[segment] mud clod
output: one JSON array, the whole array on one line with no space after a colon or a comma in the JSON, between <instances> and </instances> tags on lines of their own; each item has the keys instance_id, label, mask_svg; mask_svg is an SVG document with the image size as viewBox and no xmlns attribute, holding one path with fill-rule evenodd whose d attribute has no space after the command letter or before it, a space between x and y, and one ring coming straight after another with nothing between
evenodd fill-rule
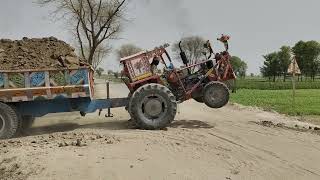
<instances>
[{"instance_id":1,"label":"mud clod","mask_svg":"<svg viewBox=\"0 0 320 180\"><path fill-rule=\"evenodd\" d=\"M283 123L277 123L270 121L262 121L258 122L253 122L256 124L267 127L273 128L277 127L278 128L282 128L286 129L293 130L301 132L313 132L313 131L317 133L320 131L320 129L319 127L305 126L296 124L292 125L287 124Z\"/></svg>"},{"instance_id":2,"label":"mud clod","mask_svg":"<svg viewBox=\"0 0 320 180\"><path fill-rule=\"evenodd\" d=\"M270 127L274 126L274 123L270 121L261 121L261 125L268 127Z\"/></svg>"}]
</instances>

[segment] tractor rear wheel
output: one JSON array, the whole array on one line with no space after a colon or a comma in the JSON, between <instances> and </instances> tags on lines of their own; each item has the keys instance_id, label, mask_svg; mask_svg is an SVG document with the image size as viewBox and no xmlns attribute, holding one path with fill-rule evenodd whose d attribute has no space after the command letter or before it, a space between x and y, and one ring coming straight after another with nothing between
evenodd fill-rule
<instances>
[{"instance_id":1,"label":"tractor rear wheel","mask_svg":"<svg viewBox=\"0 0 320 180\"><path fill-rule=\"evenodd\" d=\"M228 103L229 99L229 90L226 85L220 82L211 82L207 84L204 89L204 97L203 95L204 102L206 105L212 108L220 108L224 106Z\"/></svg>"},{"instance_id":2,"label":"tractor rear wheel","mask_svg":"<svg viewBox=\"0 0 320 180\"><path fill-rule=\"evenodd\" d=\"M19 119L17 114L15 110L10 106L6 104L0 102L0 139L7 139L12 138L15 134L17 130L18 126L18 123Z\"/></svg>"},{"instance_id":3,"label":"tractor rear wheel","mask_svg":"<svg viewBox=\"0 0 320 180\"><path fill-rule=\"evenodd\" d=\"M166 87L159 84L155 84L151 83L153 84L148 84L141 87L134 92L131 98L128 109L131 116L134 121L139 128L151 130L164 128L174 120L176 114L177 108L177 104L176 99L172 92Z\"/></svg>"}]
</instances>

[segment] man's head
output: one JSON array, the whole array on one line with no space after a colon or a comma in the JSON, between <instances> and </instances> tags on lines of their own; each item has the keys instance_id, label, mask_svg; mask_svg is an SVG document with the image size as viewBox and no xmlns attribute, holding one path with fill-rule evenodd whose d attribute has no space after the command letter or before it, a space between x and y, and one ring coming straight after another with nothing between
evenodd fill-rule
<instances>
[{"instance_id":1,"label":"man's head","mask_svg":"<svg viewBox=\"0 0 320 180\"><path fill-rule=\"evenodd\" d=\"M158 66L160 61L160 58L156 56L155 56L152 61L151 65Z\"/></svg>"}]
</instances>

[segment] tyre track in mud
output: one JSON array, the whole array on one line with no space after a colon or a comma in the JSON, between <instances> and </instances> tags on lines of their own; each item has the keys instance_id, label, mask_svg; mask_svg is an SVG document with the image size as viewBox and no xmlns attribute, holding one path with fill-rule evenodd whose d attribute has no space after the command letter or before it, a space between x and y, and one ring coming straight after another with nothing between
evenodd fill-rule
<instances>
[{"instance_id":1,"label":"tyre track in mud","mask_svg":"<svg viewBox=\"0 0 320 180\"><path fill-rule=\"evenodd\" d=\"M224 116L220 120L219 117L213 119L211 115L207 115L211 113L206 113L195 111L192 115L201 117L207 121L212 119L218 125L216 129L212 129L207 133L211 135L234 146L239 147L236 149L246 151L247 154L251 154L259 157L255 151L262 152L266 157L260 159L265 161L271 158L277 159L283 164L285 164L285 166L293 168L298 171L303 171L314 175L319 178L319 168L308 169L301 166L296 163L290 163L296 160L291 160L291 161L281 157L282 156L274 151L267 150L263 148L255 146L251 143L245 143L241 137L241 135L239 136L229 135L233 132L242 131L246 130L258 134L270 136L270 135L275 138L279 137L279 134L285 134L289 137L289 139L295 142L304 143L309 145L306 146L311 146L310 149L314 149L315 153L319 153L319 149L314 143L316 142L312 141L308 143L300 138L299 135L306 136L311 136L319 138L308 132L304 133L295 132L292 130L277 128L265 128L255 125L249 124L249 120L246 118L244 118L244 121L238 118L239 121L234 121L230 127L230 121L226 122L223 122ZM220 127L223 125L228 127L226 128ZM221 132L220 129L225 130ZM230 131L226 131L227 128ZM203 130L207 132L209 130ZM246 133L243 131L243 135ZM237 117L236 115L233 117ZM289 132L290 136L288 136Z\"/></svg>"}]
</instances>

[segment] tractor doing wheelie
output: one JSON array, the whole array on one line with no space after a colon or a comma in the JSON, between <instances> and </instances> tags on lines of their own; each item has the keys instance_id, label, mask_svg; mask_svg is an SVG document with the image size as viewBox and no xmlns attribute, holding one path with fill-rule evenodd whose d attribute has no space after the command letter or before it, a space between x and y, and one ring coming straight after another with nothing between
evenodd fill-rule
<instances>
[{"instance_id":1,"label":"tractor doing wheelie","mask_svg":"<svg viewBox=\"0 0 320 180\"><path fill-rule=\"evenodd\" d=\"M38 68L30 69L22 67L19 69L12 68L0 70L0 139L6 139L18 136L25 133L31 126L35 118L44 116L48 114L70 112L80 112L81 117L89 113L100 112L104 109L108 109L108 115L111 108L126 107L133 121L139 128L148 129L160 129L165 127L173 121L177 110L177 104L193 98L198 102L203 103L212 108L220 108L227 104L229 99L229 91L227 87L223 82L235 78L230 62L230 56L228 52L228 36L222 36L219 40L225 44L226 50L220 53L214 54L209 41L205 45L209 53L204 61L194 64L190 64L182 48L180 53L182 61L184 65L177 69L172 63L170 56L166 50L167 44L151 51L143 52L122 59L123 69L122 77L130 92L129 97L119 98L109 98L109 84L106 90L107 97L100 97L101 92L94 80L94 73L91 66L85 64L80 66L70 67L58 67ZM10 48L1 53L11 53ZM162 65L164 66L162 73L158 67ZM17 57L14 53L12 57ZM40 57L44 59L49 57Z\"/></svg>"},{"instance_id":2,"label":"tractor doing wheelie","mask_svg":"<svg viewBox=\"0 0 320 180\"><path fill-rule=\"evenodd\" d=\"M25 130L30 128L35 118L44 116L48 114L70 112L80 112L80 116L84 116L88 113L100 112L104 109L108 109L108 115L111 108L126 107L133 121L139 128L148 129L160 129L165 127L173 121L177 110L177 104L193 98L197 101L203 103L212 108L220 108L227 104L229 99L229 91L227 87L223 82L235 78L230 62L230 56L228 52L228 36L222 36L219 40L225 44L226 50L220 53L214 54L209 41L205 45L209 53L204 61L191 65L181 47L181 58L184 65L178 69L174 66L168 53L165 48L169 45L163 46L147 52L142 52L122 59L123 69L123 79L130 91L129 97L119 98L109 98L109 86L107 83L107 97L102 98L98 96L100 91L95 85L93 69L88 65L72 67L53 67L33 69L23 68L17 69L0 70L0 139L5 139L14 137L24 134ZM163 72L159 72L158 66L164 65Z\"/></svg>"},{"instance_id":3,"label":"tractor doing wheelie","mask_svg":"<svg viewBox=\"0 0 320 180\"><path fill-rule=\"evenodd\" d=\"M151 51L141 52L131 56L123 58L119 61L123 64L122 78L130 91L129 98L129 102L126 108L137 126L144 129L160 129L165 127L173 121L177 110L177 104L193 98L196 102L205 103L208 107L215 108L220 108L226 105L229 100L229 89L224 82L236 78L230 63L230 56L228 52L228 44L229 36L222 35L218 40L225 44L225 51L215 54L209 41L208 40L204 46L210 54L204 53L206 60L194 64L190 64L185 53L181 47L181 41L179 45L181 51L180 56L184 65L180 68L176 68L173 64L171 59L166 49L170 45L166 44ZM163 72L157 69L160 64L164 64Z\"/></svg>"}]
</instances>

